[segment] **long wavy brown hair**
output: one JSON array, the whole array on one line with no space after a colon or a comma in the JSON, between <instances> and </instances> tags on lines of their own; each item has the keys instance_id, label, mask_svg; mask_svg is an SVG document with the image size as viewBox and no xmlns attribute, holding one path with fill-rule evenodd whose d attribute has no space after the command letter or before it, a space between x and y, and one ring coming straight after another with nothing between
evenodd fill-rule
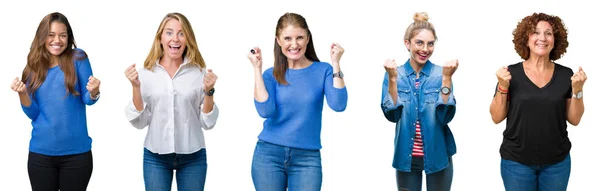
<instances>
[{"instance_id":1,"label":"long wavy brown hair","mask_svg":"<svg viewBox=\"0 0 600 191\"><path fill-rule=\"evenodd\" d=\"M562 20L557 16L550 15L543 13L533 13L533 14L522 19L518 24L516 28L513 32L513 39L514 47L516 51L522 59L527 60L530 56L530 50L527 44L530 34L534 33L535 29L540 21L547 21L552 27L554 38L554 46L549 55L551 61L557 60L561 58L563 54L567 52L567 48L569 44L567 39L568 33L566 28Z\"/></svg>"},{"instance_id":2,"label":"long wavy brown hair","mask_svg":"<svg viewBox=\"0 0 600 191\"><path fill-rule=\"evenodd\" d=\"M274 67L273 74L276 80L280 84L287 85L288 83L285 79L285 74L288 68L288 64L287 57L283 54L281 46L277 43L277 39L283 29L290 25L304 29L307 31L309 41L307 45L305 54L306 58L314 62L320 62L316 54L312 39L312 35L304 17L298 14L294 13L286 13L280 17L277 23L275 38L274 47Z\"/></svg>"},{"instance_id":3,"label":"long wavy brown hair","mask_svg":"<svg viewBox=\"0 0 600 191\"><path fill-rule=\"evenodd\" d=\"M62 23L66 26L68 38L66 48L58 57L58 65L64 74L64 81L67 92L76 96L80 94L75 89L77 78L74 66L74 55L76 60L80 60L85 58L88 56L82 51L75 51L76 46L72 29L66 16L58 12L54 12L47 15L43 18L38 27L27 58L27 64L24 69L22 75L22 81L27 84L27 90L32 97L45 80L49 69L52 56L46 47L46 39L50 38L49 35L51 23L56 22Z\"/></svg>"},{"instance_id":4,"label":"long wavy brown hair","mask_svg":"<svg viewBox=\"0 0 600 191\"><path fill-rule=\"evenodd\" d=\"M173 12L166 15L161 22L155 36L154 41L149 54L146 59L144 63L144 69L152 70L155 65L156 61L163 56L164 52L161 42L161 37L164 30L165 30L166 24L169 20L174 19L180 22L184 35L186 39L186 48L183 53L184 57L189 59L191 63L201 68L205 68L206 66L204 59L199 51L194 33L191 25L188 19L182 14L177 12Z\"/></svg>"}]
</instances>

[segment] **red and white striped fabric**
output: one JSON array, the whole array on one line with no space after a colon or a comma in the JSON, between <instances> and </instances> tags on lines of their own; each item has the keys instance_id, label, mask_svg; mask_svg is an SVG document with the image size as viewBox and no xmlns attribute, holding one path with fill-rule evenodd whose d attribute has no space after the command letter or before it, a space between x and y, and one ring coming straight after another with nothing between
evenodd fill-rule
<instances>
[{"instance_id":1,"label":"red and white striped fabric","mask_svg":"<svg viewBox=\"0 0 600 191\"><path fill-rule=\"evenodd\" d=\"M423 143L421 131L421 126L419 121L417 119L416 126L416 130L412 152L412 156L424 157ZM417 89L418 89L420 83L418 79L418 77L415 83L416 90Z\"/></svg>"}]
</instances>

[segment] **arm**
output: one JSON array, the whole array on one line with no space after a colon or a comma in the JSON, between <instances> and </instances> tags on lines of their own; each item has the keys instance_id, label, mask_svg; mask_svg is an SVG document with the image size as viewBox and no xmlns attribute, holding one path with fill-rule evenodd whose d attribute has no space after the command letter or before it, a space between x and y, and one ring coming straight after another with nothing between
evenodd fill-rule
<instances>
[{"instance_id":1,"label":"arm","mask_svg":"<svg viewBox=\"0 0 600 191\"><path fill-rule=\"evenodd\" d=\"M573 98L567 99L567 120L571 125L576 126L579 124L585 109L584 106L583 97L580 99Z\"/></svg>"},{"instance_id":2,"label":"arm","mask_svg":"<svg viewBox=\"0 0 600 191\"><path fill-rule=\"evenodd\" d=\"M584 106L583 97L579 98L581 99L573 98L567 99L567 120L571 125L577 126L581 119L584 112ZM571 95L566 95L570 98L572 94L576 94L579 92L583 92L583 86L586 80L587 80L587 76L580 66L578 71L572 75L571 80Z\"/></svg>"},{"instance_id":3,"label":"arm","mask_svg":"<svg viewBox=\"0 0 600 191\"><path fill-rule=\"evenodd\" d=\"M256 109L259 115L263 118L268 118L272 116L276 110L275 95L275 87L277 82L272 78L271 78L269 73L265 72L264 74L260 74L260 68L255 68L255 87L254 94L255 96L254 101ZM270 69L266 71L271 71Z\"/></svg>"},{"instance_id":4,"label":"arm","mask_svg":"<svg viewBox=\"0 0 600 191\"><path fill-rule=\"evenodd\" d=\"M132 101L126 106L125 110L126 116L128 120L135 128L142 129L148 126L150 120L152 115L149 106L145 104L142 98L141 87L141 83L138 76L138 73L135 67L135 63L134 65L129 66L125 72L126 76L131 83L132 87Z\"/></svg>"},{"instance_id":5,"label":"arm","mask_svg":"<svg viewBox=\"0 0 600 191\"><path fill-rule=\"evenodd\" d=\"M26 93L19 93L20 102L21 102L22 109L27 116L32 120L36 120L39 114L39 108L34 99L33 99Z\"/></svg>"},{"instance_id":6,"label":"arm","mask_svg":"<svg viewBox=\"0 0 600 191\"><path fill-rule=\"evenodd\" d=\"M490 106L490 112L492 119L495 124L497 124L501 122L507 117L508 107L508 88L503 88L498 84L496 87L496 92Z\"/></svg>"},{"instance_id":7,"label":"arm","mask_svg":"<svg viewBox=\"0 0 600 191\"><path fill-rule=\"evenodd\" d=\"M87 57L81 60L76 60L77 71L77 75L79 86L79 90L81 97L82 101L87 105L91 105L95 104L98 100L95 100L91 98L94 97L100 92L89 92L87 88L86 87L90 78L93 74L91 66L88 58ZM96 93L93 96L92 93Z\"/></svg>"},{"instance_id":8,"label":"arm","mask_svg":"<svg viewBox=\"0 0 600 191\"><path fill-rule=\"evenodd\" d=\"M334 63L333 71L328 66L326 73L324 87L325 94L327 103L329 107L333 110L337 112L341 112L346 109L348 97L347 90L345 86L342 78L338 77L333 78L333 74L335 70L335 65L337 65L338 71L339 73L339 64L335 64Z\"/></svg>"},{"instance_id":9,"label":"arm","mask_svg":"<svg viewBox=\"0 0 600 191\"><path fill-rule=\"evenodd\" d=\"M213 129L216 124L219 114L219 109L213 101L209 101L212 103L206 103L209 102L205 100L209 99L212 99L212 96L205 96L204 98L204 102L201 107L202 111L200 116L201 118L201 124L203 129L208 130ZM209 104L213 105L209 107L212 109L210 111L205 113L206 108L210 108L205 104Z\"/></svg>"},{"instance_id":10,"label":"arm","mask_svg":"<svg viewBox=\"0 0 600 191\"><path fill-rule=\"evenodd\" d=\"M399 100L397 86L397 78L395 77L390 78L387 72L384 77L382 88L381 108L387 120L394 123L398 122L401 118L402 110L404 106Z\"/></svg>"},{"instance_id":11,"label":"arm","mask_svg":"<svg viewBox=\"0 0 600 191\"><path fill-rule=\"evenodd\" d=\"M451 77L444 76L443 78L442 76L442 87L449 87L452 91L447 95L440 93L441 97L440 95L436 104L436 113L437 117L440 122L440 123L445 124L449 123L453 118L455 116L456 108L456 103L453 92L453 88L452 81Z\"/></svg>"}]
</instances>

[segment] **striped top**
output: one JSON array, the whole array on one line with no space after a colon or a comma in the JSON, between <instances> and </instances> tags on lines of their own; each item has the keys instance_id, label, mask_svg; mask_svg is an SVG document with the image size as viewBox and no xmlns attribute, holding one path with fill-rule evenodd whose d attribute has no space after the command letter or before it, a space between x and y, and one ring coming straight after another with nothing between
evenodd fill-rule
<instances>
[{"instance_id":1,"label":"striped top","mask_svg":"<svg viewBox=\"0 0 600 191\"><path fill-rule=\"evenodd\" d=\"M423 157L424 155L423 146L423 142L422 138L420 122L417 116L416 126L416 130L412 152L412 156ZM419 87L420 82L418 77L415 82L415 88L418 89Z\"/></svg>"}]
</instances>

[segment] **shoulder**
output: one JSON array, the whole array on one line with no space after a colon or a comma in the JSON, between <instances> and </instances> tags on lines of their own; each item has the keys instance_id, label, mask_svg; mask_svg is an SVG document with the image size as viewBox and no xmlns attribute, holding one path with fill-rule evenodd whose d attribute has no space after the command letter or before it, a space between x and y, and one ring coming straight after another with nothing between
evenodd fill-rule
<instances>
[{"instance_id":1,"label":"shoulder","mask_svg":"<svg viewBox=\"0 0 600 191\"><path fill-rule=\"evenodd\" d=\"M512 68L513 69L522 68L522 63L524 62L519 62L514 64L508 65L509 72Z\"/></svg>"},{"instance_id":2,"label":"shoulder","mask_svg":"<svg viewBox=\"0 0 600 191\"><path fill-rule=\"evenodd\" d=\"M563 72L566 72L573 73L573 70L570 68L566 66L562 65L558 63L555 63L555 70Z\"/></svg>"},{"instance_id":3,"label":"shoulder","mask_svg":"<svg viewBox=\"0 0 600 191\"><path fill-rule=\"evenodd\" d=\"M263 72L263 78L267 77L272 78L273 78L273 73L274 67L270 67Z\"/></svg>"},{"instance_id":4,"label":"shoulder","mask_svg":"<svg viewBox=\"0 0 600 191\"><path fill-rule=\"evenodd\" d=\"M87 53L82 49L78 48L74 48L72 52L73 56L73 60L79 61L80 60L84 60L88 59Z\"/></svg>"},{"instance_id":5,"label":"shoulder","mask_svg":"<svg viewBox=\"0 0 600 191\"><path fill-rule=\"evenodd\" d=\"M327 70L329 69L333 69L333 67L327 62L315 62L313 63L315 67Z\"/></svg>"}]
</instances>

